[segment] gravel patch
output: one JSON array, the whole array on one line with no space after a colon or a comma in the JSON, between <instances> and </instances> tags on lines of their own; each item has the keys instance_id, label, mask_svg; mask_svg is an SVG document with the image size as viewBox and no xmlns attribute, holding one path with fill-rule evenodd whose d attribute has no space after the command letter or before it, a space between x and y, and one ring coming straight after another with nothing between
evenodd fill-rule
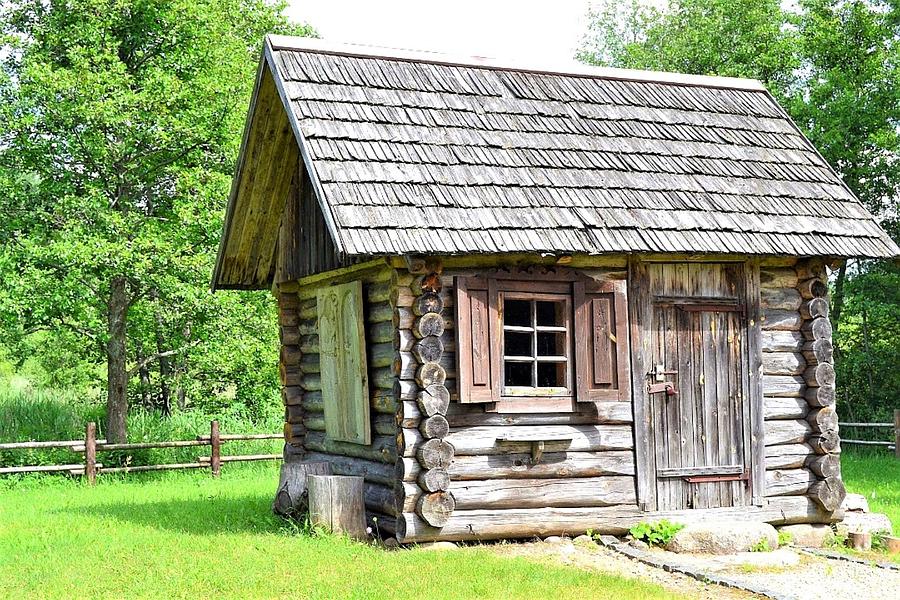
<instances>
[{"instance_id":1,"label":"gravel patch","mask_svg":"<svg viewBox=\"0 0 900 600\"><path fill-rule=\"evenodd\" d=\"M787 548L771 553L749 553L725 557L720 556L679 554L658 550L639 552L623 544L617 544L614 549L665 569L690 574L695 577L753 591L764 597L786 600L819 600L823 599L882 600L889 598L900 598L900 571L884 569L870 563L831 560L822 556Z\"/></svg>"}]
</instances>

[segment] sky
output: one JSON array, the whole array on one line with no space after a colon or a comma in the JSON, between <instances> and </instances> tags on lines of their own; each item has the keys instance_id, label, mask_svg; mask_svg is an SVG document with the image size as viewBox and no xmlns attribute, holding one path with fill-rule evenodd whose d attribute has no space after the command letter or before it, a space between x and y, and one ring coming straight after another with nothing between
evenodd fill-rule
<instances>
[{"instance_id":1,"label":"sky","mask_svg":"<svg viewBox=\"0 0 900 600\"><path fill-rule=\"evenodd\" d=\"M573 57L587 28L588 0L518 0L369 0L289 0L287 14L293 20L312 25L324 40L397 48L434 51L466 56L478 56L563 65L574 61Z\"/></svg>"}]
</instances>

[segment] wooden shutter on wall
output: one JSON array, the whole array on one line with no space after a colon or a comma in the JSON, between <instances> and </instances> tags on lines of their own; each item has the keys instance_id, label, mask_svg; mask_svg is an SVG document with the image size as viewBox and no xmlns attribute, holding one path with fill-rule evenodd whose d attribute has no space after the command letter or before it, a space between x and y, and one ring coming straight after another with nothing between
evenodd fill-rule
<instances>
[{"instance_id":1,"label":"wooden shutter on wall","mask_svg":"<svg viewBox=\"0 0 900 600\"><path fill-rule=\"evenodd\" d=\"M344 284L331 286L318 290L317 302L320 360L320 373L326 432L327 438L367 445L371 443L370 415L362 299L362 282L355 281Z\"/></svg>"},{"instance_id":2,"label":"wooden shutter on wall","mask_svg":"<svg viewBox=\"0 0 900 600\"><path fill-rule=\"evenodd\" d=\"M626 283L622 281L584 282L578 281L573 287L575 309L576 379L577 402L630 401L630 373L628 357Z\"/></svg>"},{"instance_id":3,"label":"wooden shutter on wall","mask_svg":"<svg viewBox=\"0 0 900 600\"><path fill-rule=\"evenodd\" d=\"M456 298L457 364L459 399L460 403L494 402L498 400L500 388L499 349L500 337L496 280L482 278L457 276L455 280Z\"/></svg>"}]
</instances>

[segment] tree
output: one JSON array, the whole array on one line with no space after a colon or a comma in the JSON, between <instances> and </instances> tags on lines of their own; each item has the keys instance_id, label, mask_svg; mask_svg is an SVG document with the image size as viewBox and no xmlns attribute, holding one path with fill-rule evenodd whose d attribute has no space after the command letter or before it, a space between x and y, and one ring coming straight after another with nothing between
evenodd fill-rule
<instances>
[{"instance_id":1,"label":"tree","mask_svg":"<svg viewBox=\"0 0 900 600\"><path fill-rule=\"evenodd\" d=\"M230 301L204 295L221 217L261 42L266 32L310 34L311 29L288 25L279 6L258 0L21 0L4 4L0 16L5 44L3 78L0 82L1 126L0 183L9 193L3 200L6 263L14 265L14 284L3 310L30 329L65 327L83 336L87 350L102 350L107 366L107 439L125 441L129 381L144 366L184 355L203 342L201 336ZM143 354L129 362L129 317L138 313L153 315L152 345L140 344Z\"/></svg>"},{"instance_id":2,"label":"tree","mask_svg":"<svg viewBox=\"0 0 900 600\"><path fill-rule=\"evenodd\" d=\"M671 2L666 11L639 0L620 1L604 0L591 11L589 31L578 54L580 60L593 64L694 74L753 78L761 80L778 96L784 97L794 81L794 71L799 65L796 34L784 26L789 18L778 0L684 0Z\"/></svg>"},{"instance_id":3,"label":"tree","mask_svg":"<svg viewBox=\"0 0 900 600\"><path fill-rule=\"evenodd\" d=\"M803 64L799 88L788 103L788 109L794 119L846 184L872 213L883 217L888 231L895 230L898 217L898 198L900 194L900 154L900 23L900 5L896 1L884 2L805 0L800 4L803 10L797 19ZM848 265L843 263L838 272L833 293L831 318L836 332L840 329Z\"/></svg>"}]
</instances>

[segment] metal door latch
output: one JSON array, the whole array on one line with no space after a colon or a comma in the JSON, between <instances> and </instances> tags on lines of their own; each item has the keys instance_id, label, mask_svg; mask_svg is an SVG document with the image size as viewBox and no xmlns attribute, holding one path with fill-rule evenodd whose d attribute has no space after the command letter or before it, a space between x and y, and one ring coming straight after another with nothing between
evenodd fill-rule
<instances>
[{"instance_id":1,"label":"metal door latch","mask_svg":"<svg viewBox=\"0 0 900 600\"><path fill-rule=\"evenodd\" d=\"M660 382L664 382L666 378L665 375L678 375L678 370L666 370L664 364L657 364L651 373L647 375L654 377L655 381Z\"/></svg>"},{"instance_id":2,"label":"metal door latch","mask_svg":"<svg viewBox=\"0 0 900 600\"><path fill-rule=\"evenodd\" d=\"M656 393L660 393L665 392L668 397L676 396L678 392L675 388L672 382L665 381L661 383L648 383L648 390L650 394Z\"/></svg>"}]
</instances>

